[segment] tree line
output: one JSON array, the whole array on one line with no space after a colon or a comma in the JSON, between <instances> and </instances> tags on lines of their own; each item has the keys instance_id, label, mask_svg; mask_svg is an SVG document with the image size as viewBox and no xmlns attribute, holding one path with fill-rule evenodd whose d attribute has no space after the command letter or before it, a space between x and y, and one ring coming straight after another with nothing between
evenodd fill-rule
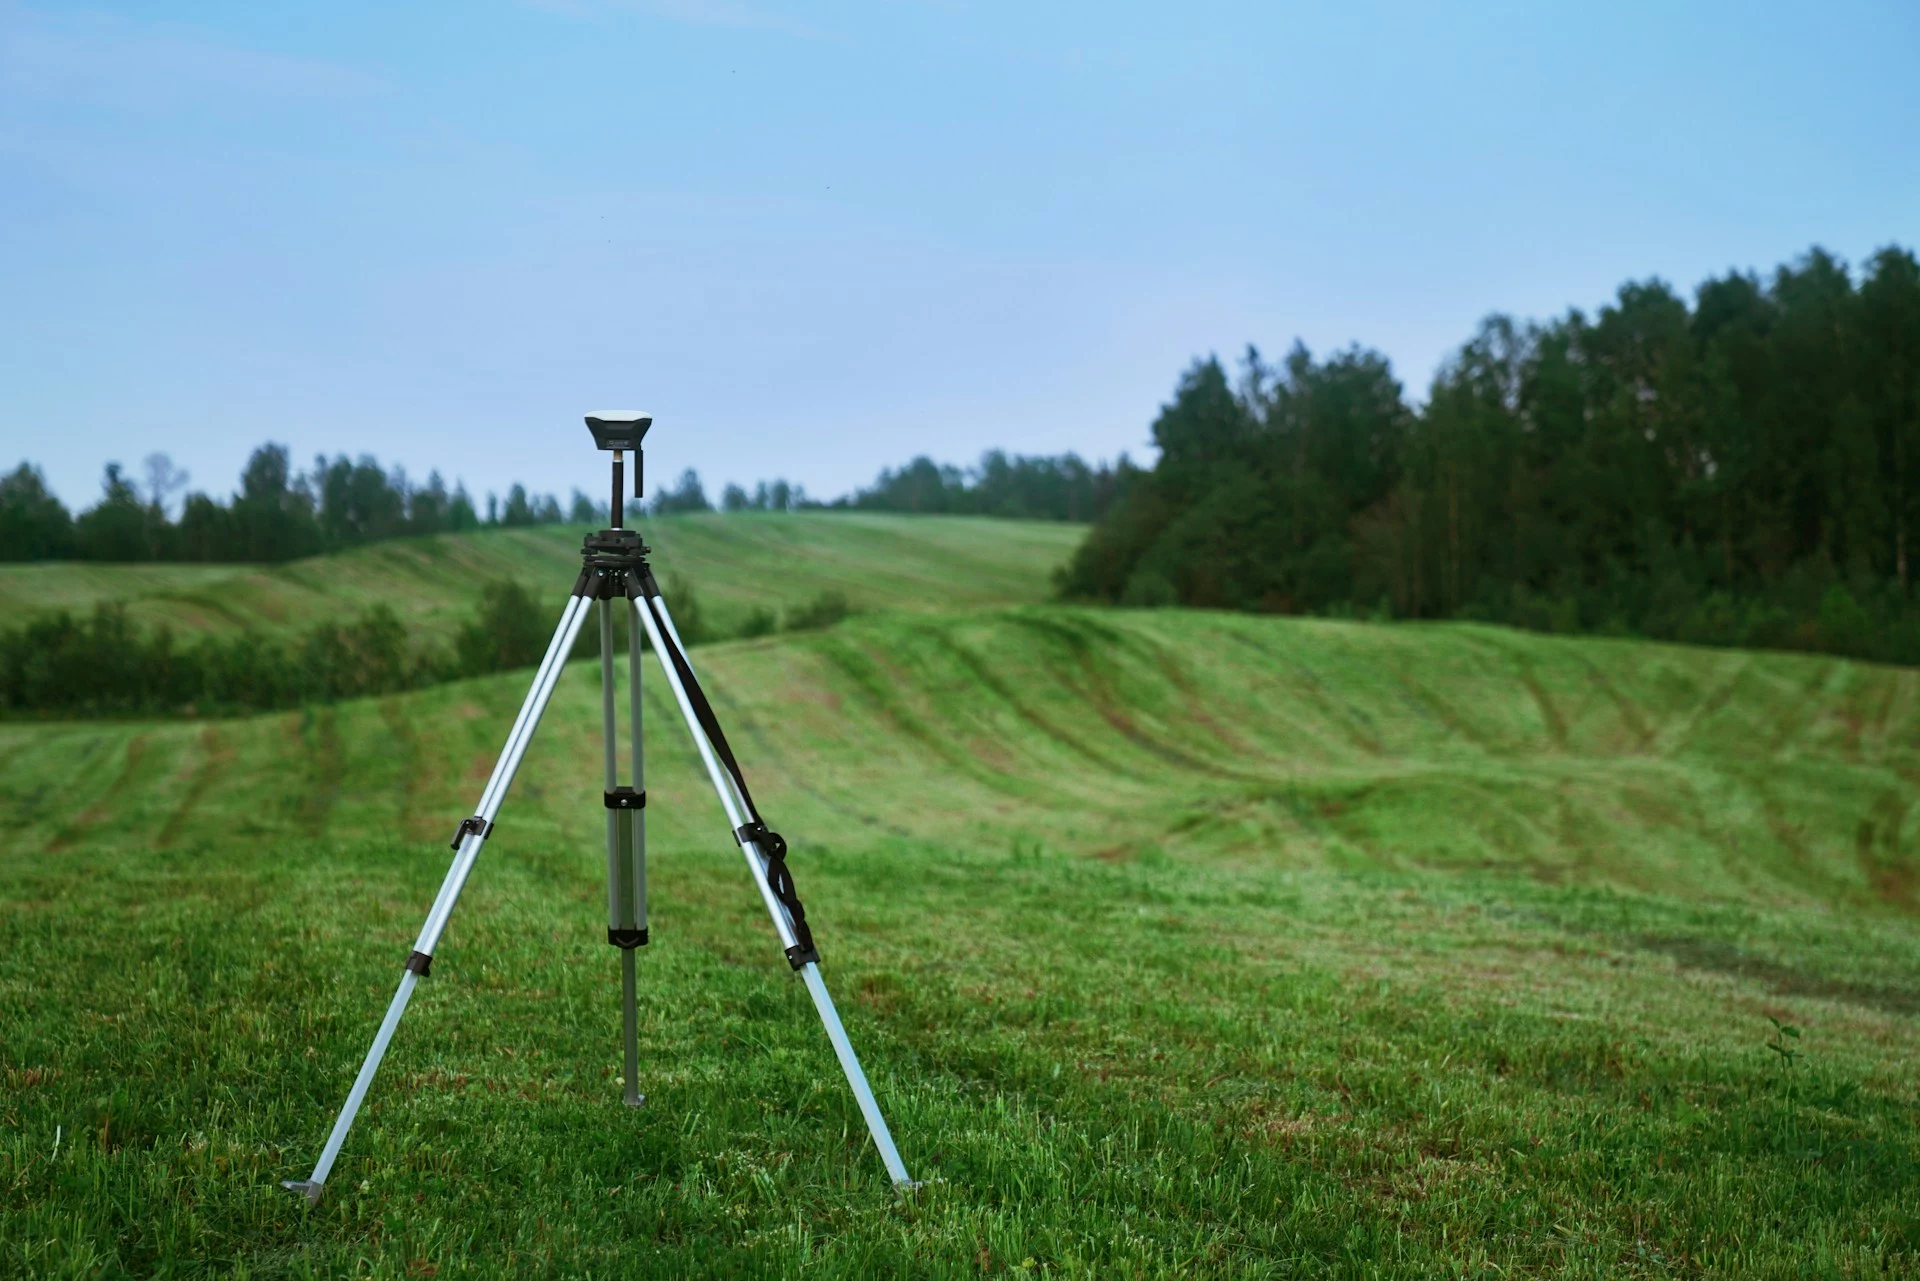
<instances>
[{"instance_id":1,"label":"tree line","mask_svg":"<svg viewBox=\"0 0 1920 1281\"><path fill-rule=\"evenodd\" d=\"M1920 662L1920 618L1912 594L1915 529L1920 527L1920 268L1910 250L1886 248L1855 273L1820 249L1764 277L1739 271L1705 281L1689 300L1658 279L1628 284L1591 318L1577 310L1543 324L1492 315L1436 375L1424 406L1410 405L1383 355L1357 346L1319 360L1298 343L1276 367L1250 347L1234 379L1215 358L1195 362L1151 428L1161 456L1150 471L1137 471L1058 580L1064 596L1145 605L1168 603L1273 611L1493 620L1536 628L1837 652L1904 662Z\"/></svg>"},{"instance_id":2,"label":"tree line","mask_svg":"<svg viewBox=\"0 0 1920 1281\"><path fill-rule=\"evenodd\" d=\"M247 632L182 640L165 627L143 628L116 602L100 602L89 615L55 611L0 631L0 713L16 716L233 715L386 694L467 677L535 666L544 655L557 619L521 584L507 579L485 585L449 647L413 636L391 606L376 603L350 622L325 622L286 638ZM681 639L690 646L721 639L832 627L850 612L845 596L830 590L781 614L758 607L730 635L709 624L692 584L671 575L668 586ZM597 657L600 631L591 624L583 629L570 658ZM624 652L627 632L626 610L616 616L616 645Z\"/></svg>"},{"instance_id":3,"label":"tree line","mask_svg":"<svg viewBox=\"0 0 1920 1281\"><path fill-rule=\"evenodd\" d=\"M884 469L873 484L833 503L833 507L866 510L980 515L1079 522L1096 520L1104 515L1134 469L1124 454L1116 466L1087 464L1073 452L1058 456L1021 456L990 449L972 469L937 463L923 454L899 469Z\"/></svg>"},{"instance_id":4,"label":"tree line","mask_svg":"<svg viewBox=\"0 0 1920 1281\"><path fill-rule=\"evenodd\" d=\"M163 452L146 457L144 482L132 478L118 461L104 466L101 500L76 516L50 491L39 468L25 461L0 478L0 561L79 560L131 562L279 562L386 539L475 529L564 523L605 526L609 506L575 489L565 508L553 495L536 495L516 482L502 500L489 493L483 515L460 483L449 491L438 470L416 485L401 468L383 469L374 457L318 456L310 471L294 472L287 447L269 443L252 452L235 493L225 502L198 491L187 492L174 519L169 508L188 479ZM1117 492L1120 472L1087 466L1076 457L1027 458L991 451L970 471L920 458L897 471L884 469L875 485L828 504L809 498L802 486L780 479L759 482L753 490L729 483L718 507L725 512L820 510L830 508L967 513L1072 520L1093 520ZM641 508L657 516L715 510L696 471L689 467L670 488L659 489Z\"/></svg>"},{"instance_id":5,"label":"tree line","mask_svg":"<svg viewBox=\"0 0 1920 1281\"><path fill-rule=\"evenodd\" d=\"M826 503L809 497L803 487L781 479L760 482L750 491L738 483L725 484L717 509L724 512L822 510L868 510L913 513L978 515L1080 522L1100 518L1124 483L1133 466L1123 454L1117 466L1088 464L1071 452L1060 456L1014 456L998 449L985 452L973 468L939 463L922 454L898 469L883 468L873 484ZM655 515L716 510L696 470L686 469L672 488L659 491L648 506Z\"/></svg>"},{"instance_id":6,"label":"tree line","mask_svg":"<svg viewBox=\"0 0 1920 1281\"><path fill-rule=\"evenodd\" d=\"M373 457L318 456L311 470L295 473L285 446L267 443L253 451L240 478L240 489L225 502L198 491L186 493L176 520L169 515L170 499L188 480L162 452L145 459L145 484L136 483L117 461L105 465L100 502L74 516L47 487L39 469L26 461L0 479L0 561L75 559L106 561L277 562L396 537L466 530L488 525L525 526L594 518L597 507L577 490L567 512L552 495L531 494L520 484L511 485L504 502L489 493L483 516L461 484L449 491L438 470L416 485L401 468L383 469Z\"/></svg>"}]
</instances>

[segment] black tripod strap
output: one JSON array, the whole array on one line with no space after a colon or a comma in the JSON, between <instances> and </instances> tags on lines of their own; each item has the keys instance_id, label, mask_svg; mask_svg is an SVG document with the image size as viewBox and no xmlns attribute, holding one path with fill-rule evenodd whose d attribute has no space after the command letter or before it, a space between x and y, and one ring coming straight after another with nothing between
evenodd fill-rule
<instances>
[{"instance_id":1,"label":"black tripod strap","mask_svg":"<svg viewBox=\"0 0 1920 1281\"><path fill-rule=\"evenodd\" d=\"M753 800L742 771L715 714L686 657L673 638L657 605L657 589L643 592L639 599L641 606L649 611L667 661L671 664L701 728L735 784L746 809L748 822L734 832L737 843L754 842L766 860L766 878L777 900L787 909L797 944L786 953L794 970L819 959L802 904L785 859L786 841L764 823ZM650 577L645 586L653 587Z\"/></svg>"}]
</instances>

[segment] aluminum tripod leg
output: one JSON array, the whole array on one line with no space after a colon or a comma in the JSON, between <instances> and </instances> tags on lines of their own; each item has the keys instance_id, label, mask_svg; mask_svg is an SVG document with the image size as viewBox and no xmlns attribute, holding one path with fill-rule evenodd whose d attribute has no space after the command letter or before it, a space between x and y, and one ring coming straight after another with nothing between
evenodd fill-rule
<instances>
[{"instance_id":1,"label":"aluminum tripod leg","mask_svg":"<svg viewBox=\"0 0 1920 1281\"><path fill-rule=\"evenodd\" d=\"M640 631L629 626L629 718L632 785L644 800L645 790L641 680L642 637ZM628 1103L635 1106L645 1101L637 1089L638 1062L636 992L636 955L634 949L623 949L623 1006L624 1030L628 1052ZM644 803L633 819L633 843L630 887L637 926L644 932L648 927L646 845L646 817Z\"/></svg>"},{"instance_id":2,"label":"aluminum tripod leg","mask_svg":"<svg viewBox=\"0 0 1920 1281\"><path fill-rule=\"evenodd\" d=\"M815 961L802 965L801 973L891 1180L900 1188L913 1185ZM746 810L728 773L720 766L674 666L663 660L661 666L733 829L737 831L745 821ZM792 948L797 941L787 912L768 883L763 854L755 843L747 840L741 847L752 875L766 905L783 948ZM665 656L660 630L663 625L674 646L684 653L664 600L655 596L633 601L635 618L645 628L657 655ZM659 623L654 620L653 610L658 609Z\"/></svg>"},{"instance_id":3,"label":"aluminum tripod leg","mask_svg":"<svg viewBox=\"0 0 1920 1281\"><path fill-rule=\"evenodd\" d=\"M607 803L606 818L609 940L621 948L622 996L623 1092L625 1104L637 1107L645 1101L638 1088L637 948L646 942L644 847L644 801L638 697L637 629L630 629L630 723L635 782L631 789L619 789L617 774L618 741L613 656L613 608L610 600L600 601L600 619L604 768Z\"/></svg>"},{"instance_id":4,"label":"aluminum tripod leg","mask_svg":"<svg viewBox=\"0 0 1920 1281\"><path fill-rule=\"evenodd\" d=\"M318 1203L328 1176L407 1005L419 977L425 974L442 932L491 829L492 822L558 682L570 650L591 605L581 597L571 597L480 800L474 817L462 824L458 850L417 939L401 981L309 1180L284 1182L282 1186L304 1194L311 1203Z\"/></svg>"}]
</instances>

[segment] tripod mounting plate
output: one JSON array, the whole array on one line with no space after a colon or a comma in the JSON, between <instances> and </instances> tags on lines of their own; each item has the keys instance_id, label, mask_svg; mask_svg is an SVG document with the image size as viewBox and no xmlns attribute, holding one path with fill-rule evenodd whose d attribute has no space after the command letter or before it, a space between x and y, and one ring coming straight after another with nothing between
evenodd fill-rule
<instances>
[{"instance_id":1,"label":"tripod mounting plate","mask_svg":"<svg viewBox=\"0 0 1920 1281\"><path fill-rule=\"evenodd\" d=\"M648 557L650 551L637 530L614 528L588 534L583 541L582 568L572 595L604 600L623 595L636 597L654 592Z\"/></svg>"},{"instance_id":2,"label":"tripod mounting plate","mask_svg":"<svg viewBox=\"0 0 1920 1281\"><path fill-rule=\"evenodd\" d=\"M627 569L644 565L651 549L642 542L640 531L629 529L606 529L589 534L584 538L582 552L585 568Z\"/></svg>"},{"instance_id":3,"label":"tripod mounting plate","mask_svg":"<svg viewBox=\"0 0 1920 1281\"><path fill-rule=\"evenodd\" d=\"M618 411L608 410L588 413L584 419L600 450L640 450L642 439L652 424L652 415L638 411Z\"/></svg>"}]
</instances>

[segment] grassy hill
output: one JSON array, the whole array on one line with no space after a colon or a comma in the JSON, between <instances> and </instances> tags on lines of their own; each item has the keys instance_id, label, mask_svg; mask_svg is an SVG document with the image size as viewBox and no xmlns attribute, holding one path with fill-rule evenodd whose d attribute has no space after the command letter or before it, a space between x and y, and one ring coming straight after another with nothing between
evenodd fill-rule
<instances>
[{"instance_id":1,"label":"grassy hill","mask_svg":"<svg viewBox=\"0 0 1920 1281\"><path fill-rule=\"evenodd\" d=\"M1824 659L1532 636L1464 625L1388 627L1188 613L1012 608L864 615L828 632L710 646L698 656L768 814L786 834L835 991L921 1191L905 1206L891 1197L805 997L783 964L657 673L647 669L655 943L642 954L644 1110L618 1108L617 963L605 943L596 668L572 668L318 1213L305 1213L274 1184L307 1173L523 690L524 672L302 713L211 723L0 725L0 1274L154 1273L191 1259L261 1274L907 1275L1912 1275L1920 1266L1920 946L1913 808L1920 795L1920 673Z\"/></svg>"},{"instance_id":2,"label":"grassy hill","mask_svg":"<svg viewBox=\"0 0 1920 1281\"><path fill-rule=\"evenodd\" d=\"M62 563L0 565L0 617L19 619L46 609L88 610L98 599L121 599L134 619L189 635L250 629L265 632L295 631L355 614L376 601L386 601L413 629L444 639L471 610L484 583L515 578L551 604L556 619L580 566L580 544L587 527L545 526L395 540L276 566ZM824 589L841 590L858 609L913 609L1023 603L1046 598L1051 569L1067 559L1086 527L1050 522L863 513L801 512L682 515L652 520L643 526L660 577L680 575L693 584L712 622L729 631L758 602L781 608L809 600Z\"/></svg>"}]
</instances>

